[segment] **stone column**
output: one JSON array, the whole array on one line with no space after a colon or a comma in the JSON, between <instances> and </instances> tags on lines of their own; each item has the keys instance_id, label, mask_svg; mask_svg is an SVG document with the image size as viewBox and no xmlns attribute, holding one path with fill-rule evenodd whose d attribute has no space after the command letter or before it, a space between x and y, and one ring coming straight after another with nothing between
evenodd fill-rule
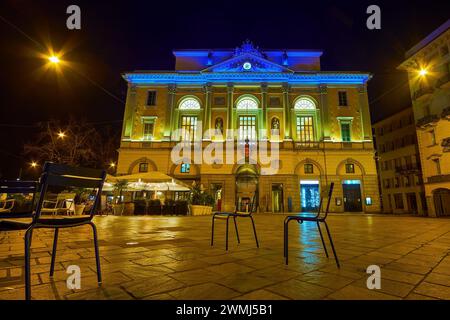
<instances>
[{"instance_id":1,"label":"stone column","mask_svg":"<svg viewBox=\"0 0 450 320\"><path fill-rule=\"evenodd\" d=\"M284 129L285 133L284 138L286 139L290 139L292 138L291 131L291 110L289 100L289 91L290 89L288 83L283 83L282 87L283 97L283 109Z\"/></svg>"},{"instance_id":2,"label":"stone column","mask_svg":"<svg viewBox=\"0 0 450 320\"><path fill-rule=\"evenodd\" d=\"M164 130L164 137L169 140L173 139L172 138L171 135L174 129L175 104L176 86L177 85L171 84L173 85L168 85L168 96L166 110L166 118Z\"/></svg>"},{"instance_id":3,"label":"stone column","mask_svg":"<svg viewBox=\"0 0 450 320\"><path fill-rule=\"evenodd\" d=\"M211 128L211 106L212 92L212 88L211 83L207 83L204 87L205 99L204 113L203 120L203 135L206 139L210 139L211 138L209 135L204 136L210 128Z\"/></svg>"},{"instance_id":4,"label":"stone column","mask_svg":"<svg viewBox=\"0 0 450 320\"><path fill-rule=\"evenodd\" d=\"M125 138L132 138L133 130L134 117L136 110L137 104L136 97L137 93L136 90L136 86L133 85L129 83L128 86L127 98L126 100L124 120L122 134L124 139Z\"/></svg>"},{"instance_id":5,"label":"stone column","mask_svg":"<svg viewBox=\"0 0 450 320\"><path fill-rule=\"evenodd\" d=\"M268 138L267 119L267 112L268 114L267 107L267 92L268 88L267 83L261 83L261 94L262 114L262 124L260 128L266 131L263 137L261 138L266 139Z\"/></svg>"},{"instance_id":6,"label":"stone column","mask_svg":"<svg viewBox=\"0 0 450 320\"><path fill-rule=\"evenodd\" d=\"M371 123L369 107L366 85L362 85L358 88L359 94L359 106L361 121L361 139L364 140L368 140L372 141L372 136Z\"/></svg>"},{"instance_id":7,"label":"stone column","mask_svg":"<svg viewBox=\"0 0 450 320\"><path fill-rule=\"evenodd\" d=\"M227 86L227 105L228 111L227 128L231 130L235 129L234 128L233 119L233 100L234 84L232 83L228 83ZM231 137L227 136L227 139L231 139L234 137Z\"/></svg>"},{"instance_id":8,"label":"stone column","mask_svg":"<svg viewBox=\"0 0 450 320\"><path fill-rule=\"evenodd\" d=\"M327 86L325 85L320 85L319 88L320 97L321 109L321 120L322 136L324 141L329 140L331 140L331 132L330 111L328 101L328 97Z\"/></svg>"}]
</instances>

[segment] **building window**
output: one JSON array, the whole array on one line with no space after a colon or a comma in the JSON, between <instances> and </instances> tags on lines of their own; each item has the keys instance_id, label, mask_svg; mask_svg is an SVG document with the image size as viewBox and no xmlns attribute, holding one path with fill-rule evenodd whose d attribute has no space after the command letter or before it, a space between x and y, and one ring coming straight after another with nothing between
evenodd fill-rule
<instances>
[{"instance_id":1,"label":"building window","mask_svg":"<svg viewBox=\"0 0 450 320\"><path fill-rule=\"evenodd\" d=\"M272 107L280 107L281 105L281 99L278 97L270 97L269 100L269 106Z\"/></svg>"},{"instance_id":2,"label":"building window","mask_svg":"<svg viewBox=\"0 0 450 320\"><path fill-rule=\"evenodd\" d=\"M439 175L441 175L441 171L440 160L438 159L434 159L432 160L435 164L436 170L436 174Z\"/></svg>"},{"instance_id":3,"label":"building window","mask_svg":"<svg viewBox=\"0 0 450 320\"><path fill-rule=\"evenodd\" d=\"M195 139L197 128L197 117L195 116L182 116L181 121L181 140L184 141L192 141Z\"/></svg>"},{"instance_id":4,"label":"building window","mask_svg":"<svg viewBox=\"0 0 450 320\"><path fill-rule=\"evenodd\" d=\"M220 106L224 106L225 104L225 97L214 97L214 105Z\"/></svg>"},{"instance_id":5,"label":"building window","mask_svg":"<svg viewBox=\"0 0 450 320\"><path fill-rule=\"evenodd\" d=\"M355 173L355 169L354 164L350 163L346 163L348 164L345 164L346 173Z\"/></svg>"},{"instance_id":6,"label":"building window","mask_svg":"<svg viewBox=\"0 0 450 320\"><path fill-rule=\"evenodd\" d=\"M402 194L394 194L394 199L396 208L399 209L404 209L403 198Z\"/></svg>"},{"instance_id":7,"label":"building window","mask_svg":"<svg viewBox=\"0 0 450 320\"><path fill-rule=\"evenodd\" d=\"M258 109L258 103L255 99L248 97L247 97L240 100L239 101L236 106L237 109L251 110Z\"/></svg>"},{"instance_id":8,"label":"building window","mask_svg":"<svg viewBox=\"0 0 450 320\"><path fill-rule=\"evenodd\" d=\"M257 137L256 132L256 117L254 116L240 116L239 119L239 141L244 141L247 139L251 141L256 141Z\"/></svg>"},{"instance_id":9,"label":"building window","mask_svg":"<svg viewBox=\"0 0 450 320\"><path fill-rule=\"evenodd\" d=\"M339 106L348 106L347 93L346 91L339 91L338 94L339 102Z\"/></svg>"},{"instance_id":10,"label":"building window","mask_svg":"<svg viewBox=\"0 0 450 320\"><path fill-rule=\"evenodd\" d=\"M351 140L350 123L341 123L341 137L343 142L350 142Z\"/></svg>"},{"instance_id":11,"label":"building window","mask_svg":"<svg viewBox=\"0 0 450 320\"><path fill-rule=\"evenodd\" d=\"M197 110L201 108L200 104L198 100L194 98L186 98L182 100L179 106L179 109L184 110Z\"/></svg>"},{"instance_id":12,"label":"building window","mask_svg":"<svg viewBox=\"0 0 450 320\"><path fill-rule=\"evenodd\" d=\"M312 174L313 172L313 164L304 164L304 173L307 174Z\"/></svg>"},{"instance_id":13,"label":"building window","mask_svg":"<svg viewBox=\"0 0 450 320\"><path fill-rule=\"evenodd\" d=\"M156 96L157 92L155 91L148 91L147 96L147 106L155 106L156 104Z\"/></svg>"},{"instance_id":14,"label":"building window","mask_svg":"<svg viewBox=\"0 0 450 320\"><path fill-rule=\"evenodd\" d=\"M183 173L189 173L190 171L190 164L186 163L182 163L181 165L180 172Z\"/></svg>"},{"instance_id":15,"label":"building window","mask_svg":"<svg viewBox=\"0 0 450 320\"><path fill-rule=\"evenodd\" d=\"M224 122L223 124L223 119L219 117L220 118L216 118L215 123L215 131L217 135L222 135L223 133L223 128Z\"/></svg>"},{"instance_id":16,"label":"building window","mask_svg":"<svg viewBox=\"0 0 450 320\"><path fill-rule=\"evenodd\" d=\"M297 125L296 123L297 131L297 137L299 141L304 142L309 142L314 141L314 127L313 120L314 120L312 116L297 116Z\"/></svg>"},{"instance_id":17,"label":"building window","mask_svg":"<svg viewBox=\"0 0 450 320\"><path fill-rule=\"evenodd\" d=\"M154 130L154 124L153 122L149 123L144 123L144 126L143 131L144 129L143 135L143 139L146 140L151 140L153 138Z\"/></svg>"},{"instance_id":18,"label":"building window","mask_svg":"<svg viewBox=\"0 0 450 320\"><path fill-rule=\"evenodd\" d=\"M141 173L145 172L148 172L148 163L140 163L139 166L139 172Z\"/></svg>"},{"instance_id":19,"label":"building window","mask_svg":"<svg viewBox=\"0 0 450 320\"><path fill-rule=\"evenodd\" d=\"M301 110L314 110L316 109L316 105L315 104L311 99L305 98L301 98L297 100L294 105L294 109Z\"/></svg>"},{"instance_id":20,"label":"building window","mask_svg":"<svg viewBox=\"0 0 450 320\"><path fill-rule=\"evenodd\" d=\"M365 202L367 206L371 206L372 204L372 198L370 197L366 197Z\"/></svg>"}]
</instances>

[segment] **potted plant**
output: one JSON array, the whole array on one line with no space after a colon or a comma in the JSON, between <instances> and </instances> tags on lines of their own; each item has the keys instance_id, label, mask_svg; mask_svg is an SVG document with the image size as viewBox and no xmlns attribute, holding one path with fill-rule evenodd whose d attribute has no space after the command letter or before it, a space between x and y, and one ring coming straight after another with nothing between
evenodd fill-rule
<instances>
[{"instance_id":1,"label":"potted plant","mask_svg":"<svg viewBox=\"0 0 450 320\"><path fill-rule=\"evenodd\" d=\"M76 190L76 194L74 198L74 214L77 215L81 215L84 213L88 200L89 192L86 191L88 190L82 189L78 189L80 190Z\"/></svg>"},{"instance_id":2,"label":"potted plant","mask_svg":"<svg viewBox=\"0 0 450 320\"><path fill-rule=\"evenodd\" d=\"M127 188L128 182L127 180L117 180L113 187L116 195L118 195L116 200L113 206L114 215L122 215L124 211L125 206L122 200L122 195L123 189Z\"/></svg>"},{"instance_id":3,"label":"potted plant","mask_svg":"<svg viewBox=\"0 0 450 320\"><path fill-rule=\"evenodd\" d=\"M191 215L211 215L213 206L215 201L213 196L205 191L202 185L199 185L194 182L193 185L192 192L191 190L190 204L189 206Z\"/></svg>"}]
</instances>

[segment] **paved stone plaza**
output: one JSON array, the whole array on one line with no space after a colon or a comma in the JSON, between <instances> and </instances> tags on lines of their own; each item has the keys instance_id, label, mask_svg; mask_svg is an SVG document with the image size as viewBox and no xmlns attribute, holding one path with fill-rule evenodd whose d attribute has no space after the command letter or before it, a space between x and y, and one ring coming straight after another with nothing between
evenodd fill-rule
<instances>
[{"instance_id":1,"label":"paved stone plaza","mask_svg":"<svg viewBox=\"0 0 450 320\"><path fill-rule=\"evenodd\" d=\"M255 219L261 246L256 248L249 219L239 221L241 244L237 244L234 230L230 223L230 249L225 252L224 221L216 222L216 244L210 248L210 217L97 217L95 221L99 230L103 285L99 288L96 281L94 251L89 226L64 230L60 233L55 278L49 279L50 254L53 234L51 230L36 230L32 246L32 299L450 299L450 220L411 217L356 215L330 215L329 223L342 266L339 271L333 258L326 259L315 224L307 223L302 225L292 222L290 226L290 264L285 267L283 257L283 215L256 215ZM23 299L23 232L0 233L0 299ZM367 290L366 285L366 268L374 263L382 268L381 290ZM66 268L70 265L81 266L81 290L68 290L66 284Z\"/></svg>"}]
</instances>

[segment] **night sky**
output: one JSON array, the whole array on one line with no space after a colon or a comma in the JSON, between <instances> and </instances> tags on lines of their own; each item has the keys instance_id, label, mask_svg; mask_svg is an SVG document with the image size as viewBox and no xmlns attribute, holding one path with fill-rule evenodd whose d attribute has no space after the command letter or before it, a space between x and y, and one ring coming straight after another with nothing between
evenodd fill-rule
<instances>
[{"instance_id":1,"label":"night sky","mask_svg":"<svg viewBox=\"0 0 450 320\"><path fill-rule=\"evenodd\" d=\"M66 119L71 115L99 126L112 126L120 131L126 92L126 83L121 77L122 72L141 69L158 70L173 70L174 64L172 49L236 48L247 38L263 49L320 49L324 51L322 58L322 71L367 71L375 74L369 85L369 97L373 121L411 104L406 75L396 70L406 51L450 18L450 1L321 1L210 1L91 1L66 0L40 1L3 0L0 6L0 82L0 174L5 178L16 178L20 167L26 171L28 159L23 156L23 143L32 141L37 122L52 119ZM51 47L57 52L64 50L63 60L70 62L70 67L64 68L59 76L52 70L43 71L42 66L47 62L38 56ZM82 28L79 32L66 29L66 8L72 4L80 5L82 13ZM372 4L380 5L382 12L382 29L373 31L366 29L366 8Z\"/></svg>"}]
</instances>

